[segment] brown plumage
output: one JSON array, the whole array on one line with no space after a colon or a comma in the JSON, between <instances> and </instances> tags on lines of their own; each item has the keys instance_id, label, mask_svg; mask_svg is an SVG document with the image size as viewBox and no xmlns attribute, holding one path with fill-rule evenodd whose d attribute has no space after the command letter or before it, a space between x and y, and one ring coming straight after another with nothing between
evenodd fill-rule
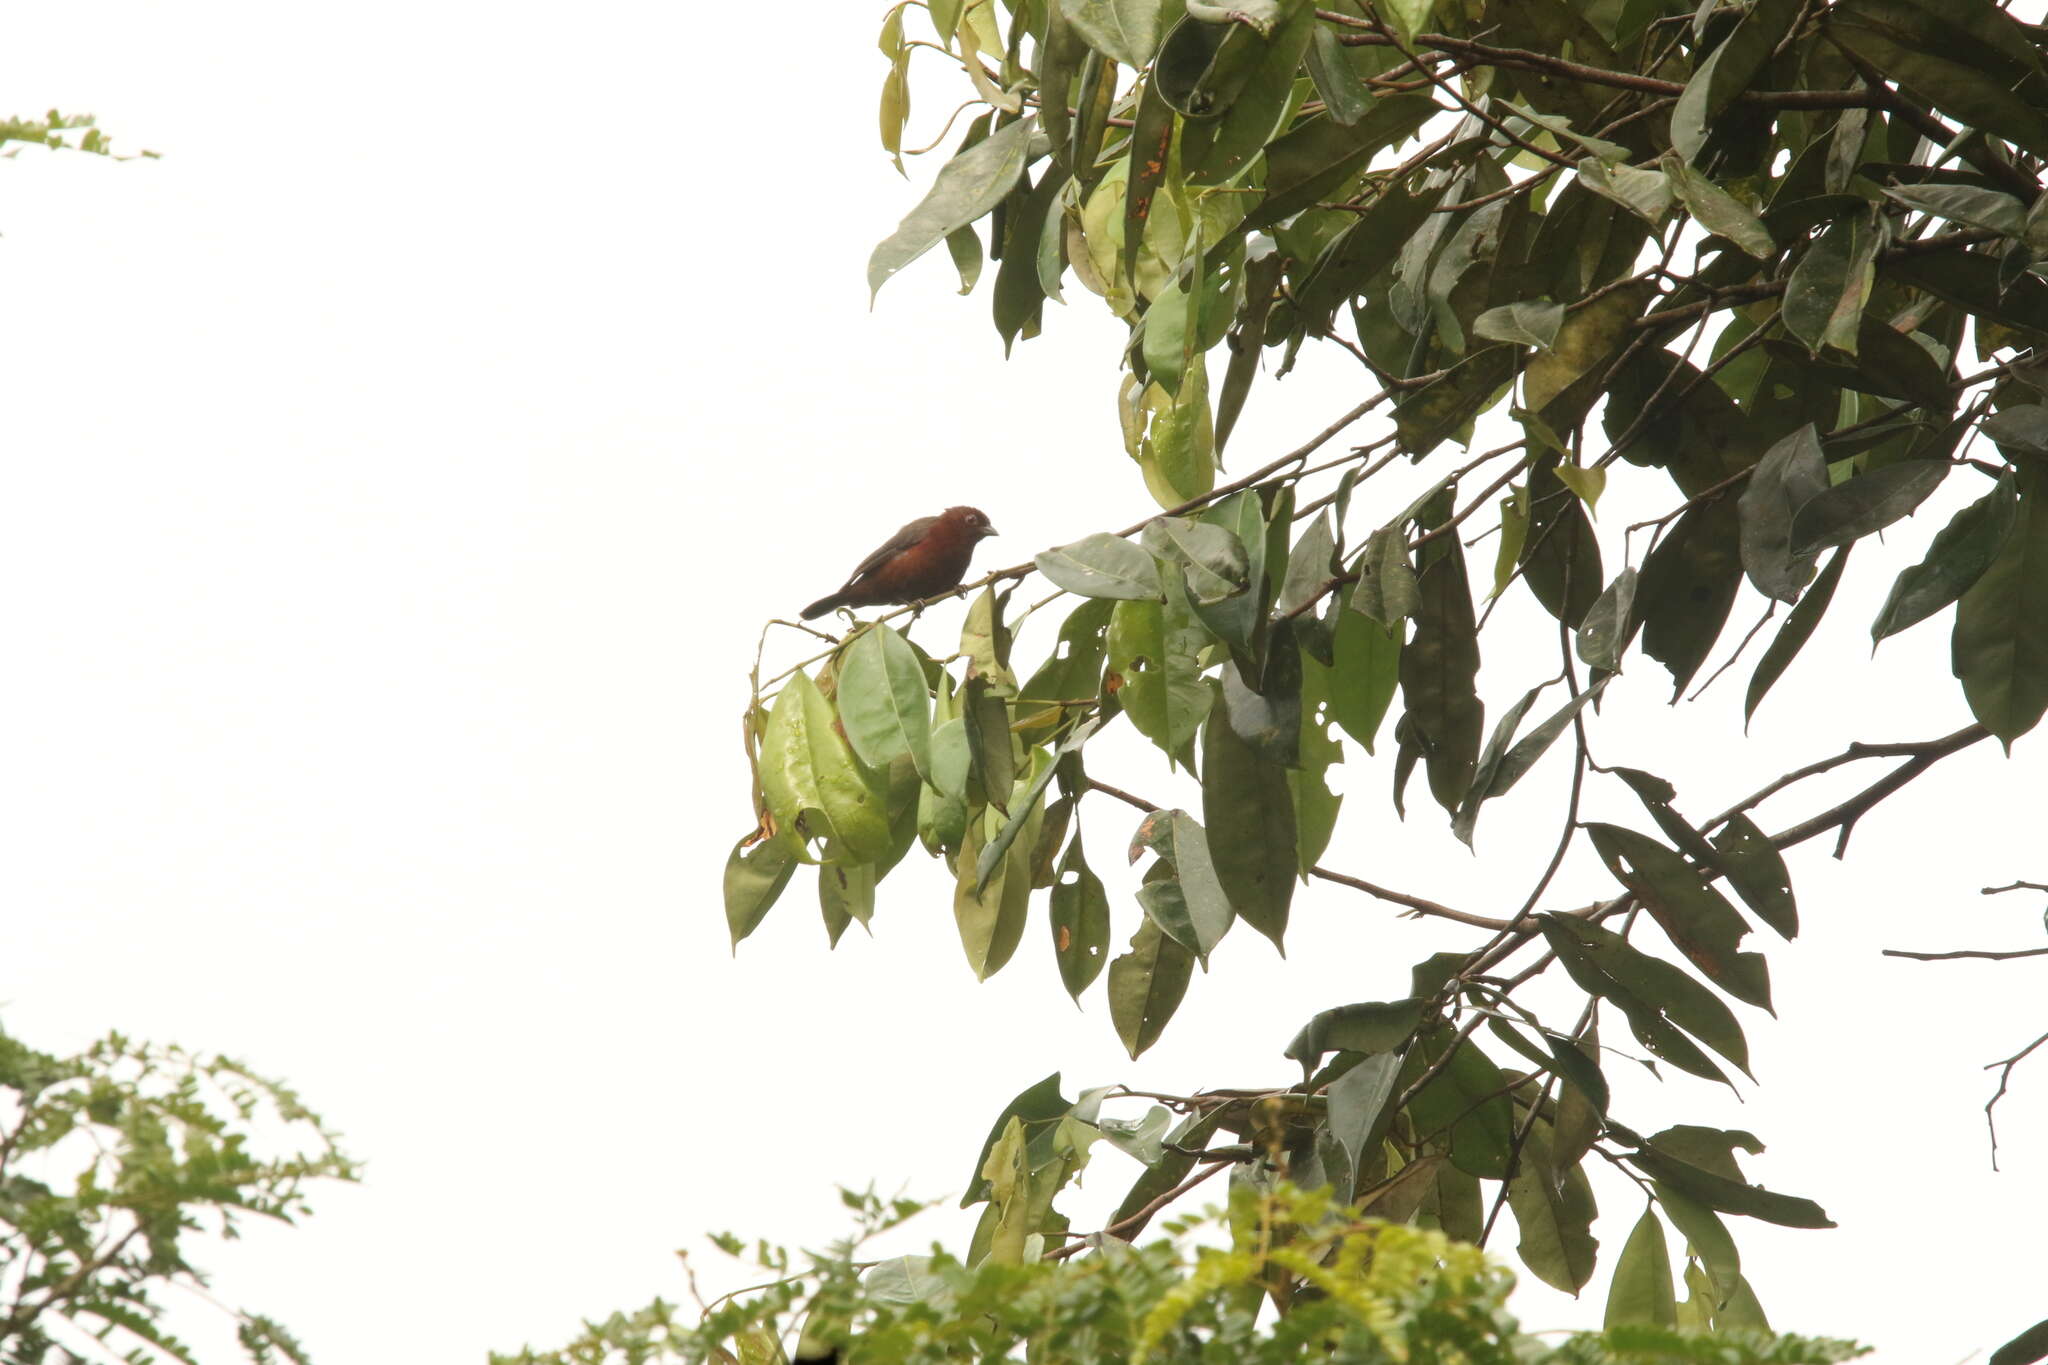
<instances>
[{"instance_id":1,"label":"brown plumage","mask_svg":"<svg viewBox=\"0 0 2048 1365\"><path fill-rule=\"evenodd\" d=\"M956 506L937 516L923 517L909 523L863 561L838 591L807 606L800 615L808 620L840 607L911 603L936 596L958 586L966 573L977 542L996 533L984 513L972 507Z\"/></svg>"}]
</instances>

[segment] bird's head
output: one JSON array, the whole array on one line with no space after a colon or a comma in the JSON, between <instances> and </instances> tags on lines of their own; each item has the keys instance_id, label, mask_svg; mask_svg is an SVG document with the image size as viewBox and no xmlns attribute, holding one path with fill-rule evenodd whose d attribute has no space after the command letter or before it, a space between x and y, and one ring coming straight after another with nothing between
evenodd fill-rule
<instances>
[{"instance_id":1,"label":"bird's head","mask_svg":"<svg viewBox=\"0 0 2048 1365\"><path fill-rule=\"evenodd\" d=\"M998 534L985 514L978 509L966 506L957 506L946 509L945 518L959 526L977 539L990 537Z\"/></svg>"}]
</instances>

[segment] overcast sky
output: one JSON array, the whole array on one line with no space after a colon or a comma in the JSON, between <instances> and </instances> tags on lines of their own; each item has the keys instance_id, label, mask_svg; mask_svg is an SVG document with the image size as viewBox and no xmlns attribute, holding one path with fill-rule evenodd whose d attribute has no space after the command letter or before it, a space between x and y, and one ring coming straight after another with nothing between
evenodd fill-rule
<instances>
[{"instance_id":1,"label":"overcast sky","mask_svg":"<svg viewBox=\"0 0 2048 1365\"><path fill-rule=\"evenodd\" d=\"M982 297L961 301L942 253L907 270L868 311L864 258L915 199L874 144L878 5L766 11L617 3L545 9L377 2L340 9L207 2L24 8L0 54L6 111L91 110L139 163L27 152L0 167L0 330L6 350L0 705L0 1021L33 1046L67 1050L108 1029L235 1054L292 1080L369 1164L361 1187L322 1193L310 1223L208 1254L221 1294L291 1323L323 1362L446 1361L567 1339L581 1318L683 1291L673 1252L712 1228L818 1244L842 1230L835 1182L957 1196L982 1133L1009 1096L1046 1074L1160 1090L1286 1082L1285 1040L1316 1008L1404 994L1409 962L1468 940L1323 885L1298 895L1288 961L1240 930L1156 1049L1134 1065L1115 1042L1099 984L1078 1011L1062 997L1040 919L1003 975L976 986L954 939L946 879L918 854L886 884L873 929L829 953L804 879L734 960L718 900L724 853L750 822L738 726L759 622L815 598L902 521L960 501L986 508L1003 535L982 551L992 566L1151 510L1113 419L1121 327L1083 290L1005 364ZM2040 897L1979 897L1981 885L2047 878L2037 737L1956 757L1864 821L1844 866L1811 845L1793 863L1807 934L1770 950L1779 1019L1744 1009L1759 1087L1627 1081L1622 1115L1643 1130L1681 1119L1752 1129L1770 1145L1750 1177L1822 1202L1842 1229L1801 1233L1733 1219L1746 1269L1778 1327L1875 1340L1885 1361L1958 1361L2044 1315L2036 1220L2048 1187L2048 1064L2022 1073L2002 1110L2004 1174L1987 1170L1982 1069L2043 1029L2041 965L1881 960L1879 947L2028 947L2041 940ZM1677 716L1657 665L1634 661L1595 730L1602 755L1671 777L1695 817L1849 741L1935 737L1969 719L1947 670L1945 619L1868 652L1865 627L1890 581L1969 491L1958 486L1852 565L1821 633L1738 743L1742 667ZM1356 762L1330 865L1480 910L1507 914L1550 849L1562 753L1482 820L1475 858L1426 803L1394 822L1385 759ZM1257 389L1230 461L1241 472L1300 442L1364 392L1342 356ZM1603 1269L1582 1303L1533 1288L1521 1313L1536 1328L1591 1324L1638 1197L1601 1173ZM1104 744L1101 775L1166 800L1186 799L1145 749ZM1495 714L1552 666L1493 644L1482 683ZM1089 803L1093 861L1116 888L1129 812ZM1080 1226L1112 1206L1136 1168L1105 1152L1075 1206ZM1603 504L1603 535L1671 500L1640 475ZM1877 774L1863 768L1766 811L1780 829ZM1548 903L1562 909L1613 891L1597 867L1574 863ZM922 85L910 140L930 139L953 101ZM960 609L929 612L916 637L943 653ZM919 1234L965 1239L965 1215L937 1214ZM1361 497L1360 533L1406 499ZM700 1273L721 1288L746 1279L711 1253ZM1118 894L1118 944L1138 912Z\"/></svg>"}]
</instances>

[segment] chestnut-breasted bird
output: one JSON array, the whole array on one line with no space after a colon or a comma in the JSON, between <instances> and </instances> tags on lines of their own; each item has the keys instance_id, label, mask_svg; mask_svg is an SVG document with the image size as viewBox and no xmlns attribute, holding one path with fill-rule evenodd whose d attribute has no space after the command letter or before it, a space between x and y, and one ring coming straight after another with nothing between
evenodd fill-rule
<instances>
[{"instance_id":1,"label":"chestnut-breasted bird","mask_svg":"<svg viewBox=\"0 0 2048 1365\"><path fill-rule=\"evenodd\" d=\"M907 524L861 563L838 591L805 607L800 616L808 620L840 607L908 603L927 599L957 587L965 576L977 541L997 534L984 513L972 507L955 506L938 515L919 518Z\"/></svg>"}]
</instances>

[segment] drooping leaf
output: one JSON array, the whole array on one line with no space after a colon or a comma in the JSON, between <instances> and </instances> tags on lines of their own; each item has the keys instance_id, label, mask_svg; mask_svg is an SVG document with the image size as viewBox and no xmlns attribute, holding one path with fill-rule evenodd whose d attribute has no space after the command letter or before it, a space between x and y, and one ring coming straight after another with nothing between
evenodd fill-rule
<instances>
[{"instance_id":1,"label":"drooping leaf","mask_svg":"<svg viewBox=\"0 0 2048 1365\"><path fill-rule=\"evenodd\" d=\"M1855 213L1835 221L1798 261L1789 277L1780 311L1784 326L1816 355L1827 345L1855 355L1864 309L1872 288L1877 254L1883 244L1883 232L1869 214Z\"/></svg>"},{"instance_id":2,"label":"drooping leaf","mask_svg":"<svg viewBox=\"0 0 2048 1365\"><path fill-rule=\"evenodd\" d=\"M1054 0L1075 32L1094 50L1128 67L1141 68L1150 63L1165 27L1165 18L1172 8L1165 0Z\"/></svg>"},{"instance_id":3,"label":"drooping leaf","mask_svg":"<svg viewBox=\"0 0 2048 1365\"><path fill-rule=\"evenodd\" d=\"M1206 965L1208 955L1232 925L1236 914L1217 874L1204 829L1182 810L1159 810L1143 816L1128 851L1134 863L1146 850L1155 853L1168 870L1163 875L1148 878L1137 895L1142 906L1161 929Z\"/></svg>"},{"instance_id":4,"label":"drooping leaf","mask_svg":"<svg viewBox=\"0 0 2048 1365\"><path fill-rule=\"evenodd\" d=\"M1723 497L1687 509L1646 559L1635 597L1645 652L1665 665L1672 675L1676 701L1718 639L1740 585L1743 573L1735 502Z\"/></svg>"},{"instance_id":5,"label":"drooping leaf","mask_svg":"<svg viewBox=\"0 0 2048 1365\"><path fill-rule=\"evenodd\" d=\"M1524 1265L1547 1284L1574 1295L1592 1278L1599 1244L1591 1230L1597 1209L1588 1179L1579 1165L1553 1176L1551 1125L1539 1120L1530 1128L1515 1175L1508 1181L1508 1201L1520 1231L1517 1253Z\"/></svg>"},{"instance_id":6,"label":"drooping leaf","mask_svg":"<svg viewBox=\"0 0 2048 1365\"><path fill-rule=\"evenodd\" d=\"M1357 562L1358 579L1347 605L1391 631L1404 617L1413 615L1419 604L1419 591L1415 573L1409 562L1406 537L1398 525L1373 532Z\"/></svg>"},{"instance_id":7,"label":"drooping leaf","mask_svg":"<svg viewBox=\"0 0 2048 1365\"><path fill-rule=\"evenodd\" d=\"M1804 646L1832 599L1851 546L1839 547L1810 587L1793 608L1760 659L1747 689L1744 706L1745 725L1750 720L1764 696Z\"/></svg>"},{"instance_id":8,"label":"drooping leaf","mask_svg":"<svg viewBox=\"0 0 2048 1365\"><path fill-rule=\"evenodd\" d=\"M749 850L746 839L735 845L726 864L723 880L724 906L733 949L756 928L788 883L798 861L786 842L771 839L758 842Z\"/></svg>"},{"instance_id":9,"label":"drooping leaf","mask_svg":"<svg viewBox=\"0 0 2048 1365\"><path fill-rule=\"evenodd\" d=\"M1470 786L1483 738L1484 712L1474 686L1479 663L1476 625L1461 545L1454 534L1440 537L1426 546L1418 582L1419 601L1414 632L1399 659L1400 685L1408 714L1427 744L1424 755L1433 795L1448 813L1456 810Z\"/></svg>"},{"instance_id":10,"label":"drooping leaf","mask_svg":"<svg viewBox=\"0 0 2048 1365\"><path fill-rule=\"evenodd\" d=\"M1132 939L1129 951L1115 959L1109 966L1108 991L1112 1020L1120 1040L1134 1059L1155 1043L1183 998L1195 963L1195 956L1161 931L1157 922L1149 916L1143 920Z\"/></svg>"},{"instance_id":11,"label":"drooping leaf","mask_svg":"<svg viewBox=\"0 0 2048 1365\"><path fill-rule=\"evenodd\" d=\"M1397 688L1404 627L1389 630L1359 612L1347 610L1338 614L1333 641L1333 666L1329 676L1329 703L1331 718L1369 753L1374 752L1374 740Z\"/></svg>"},{"instance_id":12,"label":"drooping leaf","mask_svg":"<svg viewBox=\"0 0 2048 1365\"><path fill-rule=\"evenodd\" d=\"M931 771L929 686L915 650L894 630L880 622L861 631L847 650L839 668L837 698L842 726L855 754L870 767L883 767L899 756L908 756L919 776L929 779Z\"/></svg>"},{"instance_id":13,"label":"drooping leaf","mask_svg":"<svg viewBox=\"0 0 2048 1365\"><path fill-rule=\"evenodd\" d=\"M1958 600L1987 571L2014 525L2018 505L2013 481L2001 478L1992 491L1960 511L1932 541L1923 560L1901 572L1871 628L1873 644L1916 624Z\"/></svg>"},{"instance_id":14,"label":"drooping leaf","mask_svg":"<svg viewBox=\"0 0 2048 1365\"><path fill-rule=\"evenodd\" d=\"M1646 1209L1631 1233L1616 1264L1603 1321L1607 1329L1638 1322L1668 1328L1677 1326L1677 1306L1669 1250L1661 1223L1653 1209Z\"/></svg>"},{"instance_id":15,"label":"drooping leaf","mask_svg":"<svg viewBox=\"0 0 2048 1365\"><path fill-rule=\"evenodd\" d=\"M1740 939L1750 930L1738 912L1675 851L1633 830L1598 822L1585 826L1598 852L1619 880L1634 892L1680 950L1717 984L1737 998L1766 1009L1770 1008L1768 975L1762 954L1737 950Z\"/></svg>"},{"instance_id":16,"label":"drooping leaf","mask_svg":"<svg viewBox=\"0 0 2048 1365\"><path fill-rule=\"evenodd\" d=\"M1469 1174L1489 1180L1508 1177L1515 1129L1513 1109L1500 1068L1470 1039L1459 1040L1447 1025L1438 1025L1416 1041L1426 1061L1436 1063L1452 1048L1451 1059L1410 1100L1407 1111L1420 1140L1448 1136L1451 1162Z\"/></svg>"},{"instance_id":17,"label":"drooping leaf","mask_svg":"<svg viewBox=\"0 0 2048 1365\"><path fill-rule=\"evenodd\" d=\"M1816 1203L1800 1197L1784 1195L1712 1172L1661 1151L1654 1143L1628 1155L1627 1159L1654 1178L1711 1209L1748 1216L1783 1226L1807 1228L1828 1228L1837 1226Z\"/></svg>"},{"instance_id":18,"label":"drooping leaf","mask_svg":"<svg viewBox=\"0 0 2048 1365\"><path fill-rule=\"evenodd\" d=\"M764 797L781 828L794 831L807 810L822 815L826 829L807 828L808 835L836 837L853 860L864 862L883 856L892 842L884 793L872 786L837 727L833 707L807 675L797 672L786 682L772 709L762 738L760 769Z\"/></svg>"},{"instance_id":19,"label":"drooping leaf","mask_svg":"<svg viewBox=\"0 0 2048 1365\"><path fill-rule=\"evenodd\" d=\"M1634 629L1632 614L1638 575L1634 568L1626 566L1601 593L1587 613L1576 640L1576 651L1580 660L1590 667L1607 672L1619 672L1622 652Z\"/></svg>"},{"instance_id":20,"label":"drooping leaf","mask_svg":"<svg viewBox=\"0 0 2048 1365\"><path fill-rule=\"evenodd\" d=\"M1814 495L1799 507L1792 520L1793 551L1798 554L1812 554L1829 547L1848 545L1860 537L1871 534L1912 513L1940 484L1952 467L1944 460L1908 459L1854 477Z\"/></svg>"},{"instance_id":21,"label":"drooping leaf","mask_svg":"<svg viewBox=\"0 0 2048 1365\"><path fill-rule=\"evenodd\" d=\"M1745 815L1737 815L1713 838L1715 853L1730 883L1757 917L1789 941L1798 931L1797 911L1788 871L1781 855L1764 833Z\"/></svg>"},{"instance_id":22,"label":"drooping leaf","mask_svg":"<svg viewBox=\"0 0 2048 1365\"><path fill-rule=\"evenodd\" d=\"M982 852L999 827L993 805L982 812L982 818L970 820L956 863L954 906L956 925L969 964L979 980L985 980L1006 965L1021 940L1028 915L1031 880L1030 856L1044 812L1035 803L1011 802L1025 817L1021 832L989 878L983 880L979 873Z\"/></svg>"},{"instance_id":23,"label":"drooping leaf","mask_svg":"<svg viewBox=\"0 0 2048 1365\"><path fill-rule=\"evenodd\" d=\"M1951 644L1951 670L1960 681L1974 716L2007 746L2034 727L2048 708L2048 465L2030 461L2019 475L2019 501L2013 525L1992 563L1960 599Z\"/></svg>"},{"instance_id":24,"label":"drooping leaf","mask_svg":"<svg viewBox=\"0 0 2048 1365\"><path fill-rule=\"evenodd\" d=\"M1402 1067L1402 1057L1390 1051L1369 1055L1331 1082L1327 1093L1330 1132L1342 1146L1352 1171L1359 1170L1366 1153L1372 1149L1372 1134L1385 1131L1387 1103L1393 1098Z\"/></svg>"},{"instance_id":25,"label":"drooping leaf","mask_svg":"<svg viewBox=\"0 0 2048 1365\"><path fill-rule=\"evenodd\" d=\"M1057 774L1059 760L1078 751L1103 723L1103 717L1096 716L1080 723L1065 736L1050 757L1040 755L1029 780L1018 784L1016 795L1008 801L1007 817L996 834L987 841L976 866L977 890L983 889L1034 815L1042 815L1039 803L1044 792Z\"/></svg>"},{"instance_id":26,"label":"drooping leaf","mask_svg":"<svg viewBox=\"0 0 2048 1365\"><path fill-rule=\"evenodd\" d=\"M1328 515L1324 513L1317 516L1301 534L1288 557L1287 572L1274 609L1283 616L1311 602L1335 575L1334 563L1335 539Z\"/></svg>"},{"instance_id":27,"label":"drooping leaf","mask_svg":"<svg viewBox=\"0 0 2048 1365\"><path fill-rule=\"evenodd\" d=\"M1209 639L1177 583L1168 585L1168 602L1126 601L1115 607L1107 637L1109 677L1115 682L1115 693L1136 728L1170 756L1179 757L1193 739L1212 702L1212 691L1202 677L1198 652Z\"/></svg>"},{"instance_id":28,"label":"drooping leaf","mask_svg":"<svg viewBox=\"0 0 2048 1365\"><path fill-rule=\"evenodd\" d=\"M1732 1013L1713 993L1672 965L1644 954L1610 931L1571 916L1547 914L1540 917L1545 938L1579 988L1614 1003L1623 1013L1635 1038L1655 1056L1704 1079L1726 1081L1725 1073L1685 1035L1698 1037L1747 1071L1746 1041Z\"/></svg>"},{"instance_id":29,"label":"drooping leaf","mask_svg":"<svg viewBox=\"0 0 2048 1365\"><path fill-rule=\"evenodd\" d=\"M965 150L941 168L926 196L890 236L875 248L866 271L872 296L894 274L955 231L983 217L1003 201L1023 172L1028 144L1036 123L1026 118L1007 124Z\"/></svg>"},{"instance_id":30,"label":"drooping leaf","mask_svg":"<svg viewBox=\"0 0 2048 1365\"><path fill-rule=\"evenodd\" d=\"M1010 791L1016 779L1016 760L1007 702L1001 692L985 676L972 676L962 687L960 695L960 717L970 761L970 771L978 780L989 804L999 811L1008 814Z\"/></svg>"},{"instance_id":31,"label":"drooping leaf","mask_svg":"<svg viewBox=\"0 0 2048 1365\"><path fill-rule=\"evenodd\" d=\"M1817 552L1794 552L1794 514L1828 487L1826 461L1815 429L1807 424L1773 445L1754 469L1740 497L1740 543L1743 568L1759 592L1774 599L1793 602L1814 574Z\"/></svg>"},{"instance_id":32,"label":"drooping leaf","mask_svg":"<svg viewBox=\"0 0 2048 1365\"><path fill-rule=\"evenodd\" d=\"M1080 829L1076 829L1059 865L1050 897L1050 919L1056 957L1062 981L1071 996L1077 1000L1106 965L1111 929L1111 914L1103 885L1085 862Z\"/></svg>"},{"instance_id":33,"label":"drooping leaf","mask_svg":"<svg viewBox=\"0 0 2048 1365\"><path fill-rule=\"evenodd\" d=\"M1285 767L1262 757L1242 739L1221 711L1212 711L1204 727L1202 805L1203 822L1216 877L1234 912L1282 950L1298 865L1296 818Z\"/></svg>"}]
</instances>

